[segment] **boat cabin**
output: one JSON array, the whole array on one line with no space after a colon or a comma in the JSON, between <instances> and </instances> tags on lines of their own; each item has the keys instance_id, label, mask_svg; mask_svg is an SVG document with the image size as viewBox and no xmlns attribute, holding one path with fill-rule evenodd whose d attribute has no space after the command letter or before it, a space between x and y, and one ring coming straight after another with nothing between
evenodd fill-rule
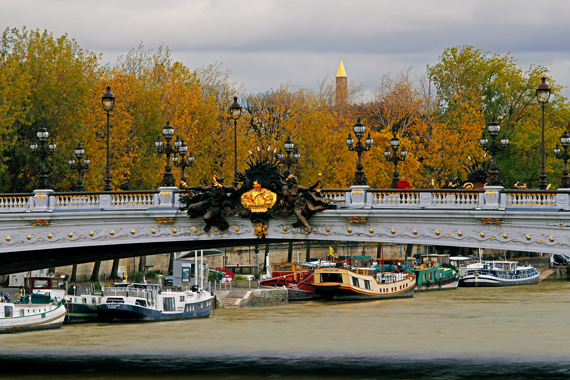
<instances>
[{"instance_id":1,"label":"boat cabin","mask_svg":"<svg viewBox=\"0 0 570 380\"><path fill-rule=\"evenodd\" d=\"M254 275L259 272L257 265L248 265L237 264L233 265L226 265L224 269L229 272L233 273L234 275L235 276L240 275L252 280L254 279Z\"/></svg>"},{"instance_id":2,"label":"boat cabin","mask_svg":"<svg viewBox=\"0 0 570 380\"><path fill-rule=\"evenodd\" d=\"M53 299L63 300L65 293L66 283L67 277L54 277L46 276L44 277L28 277L24 278L24 289L26 295L33 293L47 296ZM42 303L39 300L38 303Z\"/></svg>"}]
</instances>

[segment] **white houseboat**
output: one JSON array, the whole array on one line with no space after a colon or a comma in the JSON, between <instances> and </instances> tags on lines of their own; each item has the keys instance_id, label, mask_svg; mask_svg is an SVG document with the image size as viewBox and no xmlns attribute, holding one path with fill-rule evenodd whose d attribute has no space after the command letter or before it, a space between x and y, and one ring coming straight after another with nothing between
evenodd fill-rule
<instances>
[{"instance_id":1,"label":"white houseboat","mask_svg":"<svg viewBox=\"0 0 570 380\"><path fill-rule=\"evenodd\" d=\"M519 266L519 263L515 261L487 261L468 265L466 273L463 278L462 286L471 287L505 286L520 285L529 285L538 283L540 274L539 270L529 265L525 265Z\"/></svg>"}]
</instances>

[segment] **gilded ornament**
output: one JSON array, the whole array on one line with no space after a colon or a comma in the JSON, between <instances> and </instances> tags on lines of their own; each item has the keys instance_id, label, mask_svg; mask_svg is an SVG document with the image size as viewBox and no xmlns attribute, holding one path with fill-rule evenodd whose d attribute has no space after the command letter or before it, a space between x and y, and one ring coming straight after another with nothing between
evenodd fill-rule
<instances>
[{"instance_id":1,"label":"gilded ornament","mask_svg":"<svg viewBox=\"0 0 570 380\"><path fill-rule=\"evenodd\" d=\"M391 229L391 233L394 234L397 232L393 229Z\"/></svg>"},{"instance_id":2,"label":"gilded ornament","mask_svg":"<svg viewBox=\"0 0 570 380\"><path fill-rule=\"evenodd\" d=\"M177 229L175 228L174 227L172 231L175 235L177 233Z\"/></svg>"},{"instance_id":3,"label":"gilded ornament","mask_svg":"<svg viewBox=\"0 0 570 380\"><path fill-rule=\"evenodd\" d=\"M309 232L309 230L306 226L304 229L305 232Z\"/></svg>"},{"instance_id":4,"label":"gilded ornament","mask_svg":"<svg viewBox=\"0 0 570 380\"><path fill-rule=\"evenodd\" d=\"M169 194L169 192L165 190L165 191L162 192L162 195L165 196Z\"/></svg>"},{"instance_id":5,"label":"gilded ornament","mask_svg":"<svg viewBox=\"0 0 570 380\"><path fill-rule=\"evenodd\" d=\"M437 236L441 235L440 234L440 233L437 229L435 232L436 237Z\"/></svg>"},{"instance_id":6,"label":"gilded ornament","mask_svg":"<svg viewBox=\"0 0 570 380\"><path fill-rule=\"evenodd\" d=\"M351 233L352 231L352 229L351 228L347 228L347 232Z\"/></svg>"},{"instance_id":7,"label":"gilded ornament","mask_svg":"<svg viewBox=\"0 0 570 380\"><path fill-rule=\"evenodd\" d=\"M268 225L264 225L263 223L258 223L258 224L253 226L254 228L254 235L258 236L259 240L269 234L267 232Z\"/></svg>"},{"instance_id":8,"label":"gilded ornament","mask_svg":"<svg viewBox=\"0 0 570 380\"><path fill-rule=\"evenodd\" d=\"M551 236L550 235L549 240L550 242L554 242L554 238Z\"/></svg>"},{"instance_id":9,"label":"gilded ornament","mask_svg":"<svg viewBox=\"0 0 570 380\"><path fill-rule=\"evenodd\" d=\"M89 235L91 238L94 234L94 232L92 231L91 232L90 230Z\"/></svg>"},{"instance_id":10,"label":"gilded ornament","mask_svg":"<svg viewBox=\"0 0 570 380\"><path fill-rule=\"evenodd\" d=\"M457 234L460 238L462 235L463 235L461 231L458 231Z\"/></svg>"},{"instance_id":11,"label":"gilded ornament","mask_svg":"<svg viewBox=\"0 0 570 380\"><path fill-rule=\"evenodd\" d=\"M51 239L53 235L50 233L47 235L48 239Z\"/></svg>"},{"instance_id":12,"label":"gilded ornament","mask_svg":"<svg viewBox=\"0 0 570 380\"><path fill-rule=\"evenodd\" d=\"M44 197L44 194L40 193L35 196L40 199Z\"/></svg>"},{"instance_id":13,"label":"gilded ornament","mask_svg":"<svg viewBox=\"0 0 570 380\"><path fill-rule=\"evenodd\" d=\"M239 232L240 230L239 226L238 228L237 226L235 229L236 232Z\"/></svg>"},{"instance_id":14,"label":"gilded ornament","mask_svg":"<svg viewBox=\"0 0 570 380\"><path fill-rule=\"evenodd\" d=\"M531 240L531 236L528 234L525 236L527 240Z\"/></svg>"},{"instance_id":15,"label":"gilded ornament","mask_svg":"<svg viewBox=\"0 0 570 380\"><path fill-rule=\"evenodd\" d=\"M11 239L10 235L9 234L6 238L6 242L7 240L9 242Z\"/></svg>"},{"instance_id":16,"label":"gilded ornament","mask_svg":"<svg viewBox=\"0 0 570 380\"><path fill-rule=\"evenodd\" d=\"M277 195L273 192L265 188L262 188L260 184L256 181L254 181L254 188L241 195L241 202L244 207L249 210L255 213L260 213L265 212L269 209L274 206L277 200Z\"/></svg>"},{"instance_id":17,"label":"gilded ornament","mask_svg":"<svg viewBox=\"0 0 570 380\"><path fill-rule=\"evenodd\" d=\"M36 221L32 221L31 224L32 226L43 225L49 225L49 222L48 222L41 220L34 220Z\"/></svg>"},{"instance_id":18,"label":"gilded ornament","mask_svg":"<svg viewBox=\"0 0 570 380\"><path fill-rule=\"evenodd\" d=\"M415 229L412 231L414 235L418 235L416 234L418 233Z\"/></svg>"},{"instance_id":19,"label":"gilded ornament","mask_svg":"<svg viewBox=\"0 0 570 380\"><path fill-rule=\"evenodd\" d=\"M348 220L349 223L357 222L358 223L366 223L366 219L361 218L361 217L356 216L349 219Z\"/></svg>"},{"instance_id":20,"label":"gilded ornament","mask_svg":"<svg viewBox=\"0 0 570 380\"><path fill-rule=\"evenodd\" d=\"M287 231L287 227L283 227L283 231L286 232Z\"/></svg>"},{"instance_id":21,"label":"gilded ornament","mask_svg":"<svg viewBox=\"0 0 570 380\"><path fill-rule=\"evenodd\" d=\"M135 229L131 230L131 234L134 235L135 234L135 230L133 230Z\"/></svg>"},{"instance_id":22,"label":"gilded ornament","mask_svg":"<svg viewBox=\"0 0 570 380\"><path fill-rule=\"evenodd\" d=\"M374 231L373 229L369 229L369 231L371 234L375 232Z\"/></svg>"},{"instance_id":23,"label":"gilded ornament","mask_svg":"<svg viewBox=\"0 0 570 380\"><path fill-rule=\"evenodd\" d=\"M31 235L28 235L27 238L27 240L31 240Z\"/></svg>"},{"instance_id":24,"label":"gilded ornament","mask_svg":"<svg viewBox=\"0 0 570 380\"><path fill-rule=\"evenodd\" d=\"M115 231L113 230L112 231L111 229L110 234L112 237L115 233Z\"/></svg>"},{"instance_id":25,"label":"gilded ornament","mask_svg":"<svg viewBox=\"0 0 570 380\"><path fill-rule=\"evenodd\" d=\"M73 233L71 231L68 235L69 238L72 238L73 237Z\"/></svg>"},{"instance_id":26,"label":"gilded ornament","mask_svg":"<svg viewBox=\"0 0 570 380\"><path fill-rule=\"evenodd\" d=\"M494 195L495 193L495 191L493 190L491 190L486 193L489 195Z\"/></svg>"},{"instance_id":27,"label":"gilded ornament","mask_svg":"<svg viewBox=\"0 0 570 380\"><path fill-rule=\"evenodd\" d=\"M156 233L156 229L153 228L151 231L152 234L155 234Z\"/></svg>"},{"instance_id":28,"label":"gilded ornament","mask_svg":"<svg viewBox=\"0 0 570 380\"><path fill-rule=\"evenodd\" d=\"M161 224L159 223L174 223L174 219L172 219L165 217L163 217L159 219L158 218L157 223Z\"/></svg>"},{"instance_id":29,"label":"gilded ornament","mask_svg":"<svg viewBox=\"0 0 570 380\"><path fill-rule=\"evenodd\" d=\"M480 236L484 238L485 236L484 232L480 232Z\"/></svg>"},{"instance_id":30,"label":"gilded ornament","mask_svg":"<svg viewBox=\"0 0 570 380\"><path fill-rule=\"evenodd\" d=\"M330 228L327 227L325 230L327 231L325 232L330 232Z\"/></svg>"},{"instance_id":31,"label":"gilded ornament","mask_svg":"<svg viewBox=\"0 0 570 380\"><path fill-rule=\"evenodd\" d=\"M508 236L505 232L503 235L503 238L507 239L508 237Z\"/></svg>"},{"instance_id":32,"label":"gilded ornament","mask_svg":"<svg viewBox=\"0 0 570 380\"><path fill-rule=\"evenodd\" d=\"M493 218L487 218L483 220L481 220L482 225L483 224L499 224L502 222L499 220L497 220Z\"/></svg>"},{"instance_id":33,"label":"gilded ornament","mask_svg":"<svg viewBox=\"0 0 570 380\"><path fill-rule=\"evenodd\" d=\"M219 230L220 229L216 228L215 227L214 232L218 232Z\"/></svg>"}]
</instances>

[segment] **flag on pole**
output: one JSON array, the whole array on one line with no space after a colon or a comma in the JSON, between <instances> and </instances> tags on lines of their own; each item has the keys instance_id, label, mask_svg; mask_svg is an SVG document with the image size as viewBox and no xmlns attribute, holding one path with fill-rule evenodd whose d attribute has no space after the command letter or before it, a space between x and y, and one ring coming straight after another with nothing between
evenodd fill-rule
<instances>
[{"instance_id":1,"label":"flag on pole","mask_svg":"<svg viewBox=\"0 0 570 380\"><path fill-rule=\"evenodd\" d=\"M333 257L338 259L338 257L334 252L333 248L330 245L329 247L330 255L333 256Z\"/></svg>"}]
</instances>

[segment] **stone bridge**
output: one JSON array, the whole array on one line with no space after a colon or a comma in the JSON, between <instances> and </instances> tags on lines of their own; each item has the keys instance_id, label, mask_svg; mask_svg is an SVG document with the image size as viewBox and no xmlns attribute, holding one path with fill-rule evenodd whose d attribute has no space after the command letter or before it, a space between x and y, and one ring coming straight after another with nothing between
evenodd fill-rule
<instances>
[{"instance_id":1,"label":"stone bridge","mask_svg":"<svg viewBox=\"0 0 570 380\"><path fill-rule=\"evenodd\" d=\"M450 190L434 189L412 190L373 189L366 186L354 186L348 189L321 189L322 195L339 208L316 213L309 221L312 230L291 227L296 220L295 215L270 219L262 238L249 221L235 216L225 217L230 226L228 230L204 232L203 218L189 219L185 212L178 211L180 192L176 187L164 187L153 191L58 193L51 190L36 190L30 194L0 194L0 275L34 269L185 250L303 240L370 242L385 242L500 249L549 253L568 252L570 248L570 190L547 191L517 190L489 187L479 190Z\"/></svg>"}]
</instances>

